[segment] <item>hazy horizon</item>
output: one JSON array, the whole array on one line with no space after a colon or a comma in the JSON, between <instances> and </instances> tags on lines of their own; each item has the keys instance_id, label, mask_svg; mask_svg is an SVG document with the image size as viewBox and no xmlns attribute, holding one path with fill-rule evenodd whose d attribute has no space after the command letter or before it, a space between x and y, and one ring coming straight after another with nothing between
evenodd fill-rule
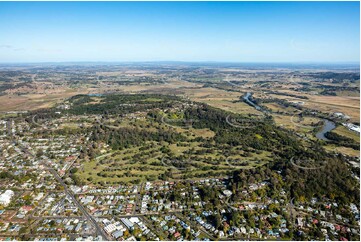
<instances>
[{"instance_id":1,"label":"hazy horizon","mask_svg":"<svg viewBox=\"0 0 361 242\"><path fill-rule=\"evenodd\" d=\"M2 35L0 42L0 63L78 62L157 62L168 61L191 62L270 63L360 63L359 2L0 2L0 28Z\"/></svg>"}]
</instances>

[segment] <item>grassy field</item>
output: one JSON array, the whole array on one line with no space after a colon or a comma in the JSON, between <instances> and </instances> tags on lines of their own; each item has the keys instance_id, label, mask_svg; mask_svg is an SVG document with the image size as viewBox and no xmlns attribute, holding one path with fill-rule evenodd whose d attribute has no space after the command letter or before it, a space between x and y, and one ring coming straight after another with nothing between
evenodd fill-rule
<instances>
[{"instance_id":1,"label":"grassy field","mask_svg":"<svg viewBox=\"0 0 361 242\"><path fill-rule=\"evenodd\" d=\"M167 172L169 180L189 178L196 179L205 176L209 177L210 172L215 176L224 175L235 169L250 169L265 164L270 160L271 154L267 152L249 152L244 156L244 152L235 147L230 150L231 156L225 156L223 152L214 148L206 148L199 142L193 140L198 137L206 138L215 136L215 133L208 129L196 129L192 128L186 129L179 127L170 127L162 123L158 124L166 128L173 130L186 136L188 140L175 143L148 141L143 145L116 151L107 150L105 154L100 155L93 160L82 162L82 166L76 174L79 179L85 183L100 184L115 184L131 182L135 183L152 180L159 180L162 175ZM122 126L139 125L146 127L147 120L138 120L135 122L122 122ZM154 129L158 125L154 124L150 129ZM163 152L164 148L169 149L169 152ZM258 138L263 139L260 135ZM114 124L115 121L109 124Z\"/></svg>"},{"instance_id":2,"label":"grassy field","mask_svg":"<svg viewBox=\"0 0 361 242\"><path fill-rule=\"evenodd\" d=\"M169 180L182 178L184 175L190 178L196 178L207 174L211 171L217 174L225 174L234 169L250 169L264 164L268 162L270 158L270 153L264 152L259 154L253 153L247 157L237 156L232 156L228 158L224 156L219 152L215 152L211 154L197 155L192 155L190 159L180 160L176 161L184 164L179 167L170 162L160 150L163 145L153 142L148 142L145 146L135 147L121 151L111 152L89 161L82 164L82 168L75 175L86 183L101 184L115 184L131 182L139 182L153 180L158 180L160 175L168 171L172 172L174 177ZM173 144L162 144L168 146L175 156L183 155L185 151L194 148L198 151L202 149L195 143L188 143L186 147ZM221 162L214 164L208 162L209 157L220 159ZM137 160L133 159L137 156Z\"/></svg>"},{"instance_id":3,"label":"grassy field","mask_svg":"<svg viewBox=\"0 0 361 242\"><path fill-rule=\"evenodd\" d=\"M358 142L360 142L360 137L359 133L352 131L343 126L338 126L337 128L332 131L333 132L334 132L338 134L352 139Z\"/></svg>"},{"instance_id":4,"label":"grassy field","mask_svg":"<svg viewBox=\"0 0 361 242\"><path fill-rule=\"evenodd\" d=\"M214 88L199 88L195 89L185 90L187 95L191 100L205 103L211 106L236 113L252 113L252 114L256 113L261 114L257 110L245 103L240 101L240 97L247 92L232 92L218 89Z\"/></svg>"},{"instance_id":5,"label":"grassy field","mask_svg":"<svg viewBox=\"0 0 361 242\"><path fill-rule=\"evenodd\" d=\"M334 145L327 145L323 147L330 152L334 152L334 151L351 156L358 157L360 157L360 151L352 149L352 148L336 146Z\"/></svg>"},{"instance_id":6,"label":"grassy field","mask_svg":"<svg viewBox=\"0 0 361 242\"><path fill-rule=\"evenodd\" d=\"M311 133L317 126L316 124L322 120L317 118L311 117L304 117L301 121L296 114L293 116L289 115L275 114L271 116L273 116L276 124L285 128L295 130L296 132L307 133Z\"/></svg>"},{"instance_id":7,"label":"grassy field","mask_svg":"<svg viewBox=\"0 0 361 242\"><path fill-rule=\"evenodd\" d=\"M289 113L297 111L298 110L291 106L287 107L285 107L277 103L266 103L263 105L272 110L272 112L289 112Z\"/></svg>"},{"instance_id":8,"label":"grassy field","mask_svg":"<svg viewBox=\"0 0 361 242\"><path fill-rule=\"evenodd\" d=\"M83 92L73 91L68 90L61 93L47 94L37 94L15 95L8 95L0 96L0 103L3 105L0 105L0 111L6 112L9 111L26 111L52 107L58 103L60 103L66 99L72 96L87 92Z\"/></svg>"},{"instance_id":9,"label":"grassy field","mask_svg":"<svg viewBox=\"0 0 361 242\"><path fill-rule=\"evenodd\" d=\"M287 95L280 95L272 94L269 96L276 98L282 99L290 101L303 101L306 108L313 109L323 112L331 114L337 112L341 112L346 114L350 116L352 122L359 122L360 116L360 98L353 96L335 96L313 95L303 94L297 93L300 95L307 96L309 99L306 100L298 98L286 96Z\"/></svg>"}]
</instances>

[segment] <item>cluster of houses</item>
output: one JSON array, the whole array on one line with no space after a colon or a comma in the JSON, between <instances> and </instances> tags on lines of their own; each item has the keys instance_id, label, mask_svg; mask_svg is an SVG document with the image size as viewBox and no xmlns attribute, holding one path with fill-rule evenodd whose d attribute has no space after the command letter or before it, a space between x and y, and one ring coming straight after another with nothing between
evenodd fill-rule
<instances>
[{"instance_id":1,"label":"cluster of houses","mask_svg":"<svg viewBox=\"0 0 361 242\"><path fill-rule=\"evenodd\" d=\"M331 115L333 116L337 118L338 118L346 120L350 119L351 117L341 112L335 112Z\"/></svg>"},{"instance_id":2,"label":"cluster of houses","mask_svg":"<svg viewBox=\"0 0 361 242\"><path fill-rule=\"evenodd\" d=\"M350 130L355 132L360 133L360 126L356 125L352 123L343 123L344 126Z\"/></svg>"},{"instance_id":3,"label":"cluster of houses","mask_svg":"<svg viewBox=\"0 0 361 242\"><path fill-rule=\"evenodd\" d=\"M104 231L114 240L121 241L125 240L128 241L134 241L136 240L135 236L139 238L145 236L149 240L159 240L155 233L150 230L143 222L142 220L137 217L131 217L127 218L120 218L120 221L116 221L115 219L102 219L102 223ZM138 228L138 234L137 231Z\"/></svg>"},{"instance_id":4,"label":"cluster of houses","mask_svg":"<svg viewBox=\"0 0 361 242\"><path fill-rule=\"evenodd\" d=\"M173 201L171 202L166 199L155 199L146 194L142 197L141 206L141 211L139 211L143 214L146 214L154 212L167 211L175 211L180 209L184 209L187 207L184 205L182 205L178 202ZM157 193L157 192L153 193L156 197Z\"/></svg>"},{"instance_id":5,"label":"cluster of houses","mask_svg":"<svg viewBox=\"0 0 361 242\"><path fill-rule=\"evenodd\" d=\"M44 198L40 200L39 205L37 210L36 210L34 215L39 217L44 216L78 216L82 215L78 207L73 203L72 199L63 192L58 192L56 193L50 193Z\"/></svg>"},{"instance_id":6,"label":"cluster of houses","mask_svg":"<svg viewBox=\"0 0 361 242\"><path fill-rule=\"evenodd\" d=\"M127 185L110 186L106 188L101 188L91 187L87 185L81 186L71 185L70 188L74 193L75 194L85 194L83 193L92 194L115 194L124 193L137 194L139 190L139 186L130 184L128 185Z\"/></svg>"},{"instance_id":7,"label":"cluster of houses","mask_svg":"<svg viewBox=\"0 0 361 242\"><path fill-rule=\"evenodd\" d=\"M345 210L350 211L355 221L361 220L358 205L352 204L346 208L339 208L339 204L331 201L313 199L308 202L297 204L294 208L297 212L297 218L293 221L287 218L289 203L285 192L281 189L275 198L264 197L259 190L268 188L269 183L265 181L252 183L240 191L242 198L237 201L229 202L234 192L229 185L229 181L226 177L222 179L215 178L184 181L162 181L148 182L138 185L119 185L100 188L96 186L86 185L82 186L70 185L69 189L90 215L98 221L105 233L114 240L122 240L131 241L143 239L154 240L164 239L175 240L186 240L189 233L197 240L214 239L254 238L263 239L269 238L276 239L289 232L289 224L294 224L300 233L306 233L314 225L320 226L322 232L326 238L333 237L340 238L347 233L358 234L360 230L348 225L351 218L338 211ZM72 135L64 136L60 135L50 138L31 138L24 136L17 136L16 144L6 136L30 131L27 122L10 122L0 121L0 172L16 179L1 179L0 184L7 189L0 190L0 220L6 220L0 227L1 231L15 236L23 228L27 228L26 221L36 219L33 228L39 236L33 238L39 240L96 240L100 237L93 236L95 231L78 206L49 171L47 166L40 162L44 160L62 176L72 167L80 152L81 138ZM221 202L221 209L214 210L207 208L209 201L202 200L200 190L204 187L212 187ZM236 211L242 213L252 213L248 219L242 217L237 225L231 222L229 215ZM223 230L215 225L214 215L220 216ZM263 227L250 223L249 219L265 222ZM175 190L179 196L176 200L169 197ZM42 154L34 158L39 149ZM271 206L277 206L279 210L272 210ZM185 203L191 198L192 203ZM8 208L11 203L11 214ZM47 125L53 124L50 120Z\"/></svg>"},{"instance_id":8,"label":"cluster of houses","mask_svg":"<svg viewBox=\"0 0 361 242\"><path fill-rule=\"evenodd\" d=\"M166 191L172 189L173 185L174 187L175 182L169 181L157 181L153 182L146 182L144 186L144 189L146 192L151 191Z\"/></svg>"},{"instance_id":9,"label":"cluster of houses","mask_svg":"<svg viewBox=\"0 0 361 242\"><path fill-rule=\"evenodd\" d=\"M188 223L184 221L173 214L174 215L156 216L151 216L151 220L155 222L156 226L157 227L161 228L162 232L163 233L167 235L167 239L172 240L176 240L180 241L184 240L184 236L182 232L184 230L185 230L191 233L196 239L201 233L198 229L197 233L194 229L191 229L191 226L187 224Z\"/></svg>"},{"instance_id":10,"label":"cluster of houses","mask_svg":"<svg viewBox=\"0 0 361 242\"><path fill-rule=\"evenodd\" d=\"M348 123L346 122L341 124L350 130L355 132L360 133L360 126L358 125L352 124L354 123ZM344 121L346 121L350 119L351 117L341 112L336 112L332 114L332 116L343 120Z\"/></svg>"},{"instance_id":11,"label":"cluster of houses","mask_svg":"<svg viewBox=\"0 0 361 242\"><path fill-rule=\"evenodd\" d=\"M42 222L40 221L37 226L36 231L39 233L58 234L66 233L64 234L71 233L77 233L79 234L92 232L93 229L89 222L85 220L76 218L66 218L62 219L58 218L59 219L44 219Z\"/></svg>"},{"instance_id":12,"label":"cluster of houses","mask_svg":"<svg viewBox=\"0 0 361 242\"><path fill-rule=\"evenodd\" d=\"M25 226L19 223L16 223L4 222L0 229L0 235L1 237L1 233L6 233L15 234L20 231L21 228Z\"/></svg>"},{"instance_id":13,"label":"cluster of houses","mask_svg":"<svg viewBox=\"0 0 361 242\"><path fill-rule=\"evenodd\" d=\"M89 212L95 216L103 216L117 214L121 214L128 215L132 213L135 205L136 194L130 194L128 195L79 195L78 198L80 202L84 205Z\"/></svg>"},{"instance_id":14,"label":"cluster of houses","mask_svg":"<svg viewBox=\"0 0 361 242\"><path fill-rule=\"evenodd\" d=\"M30 143L26 144L29 148L31 150L35 153L37 151L41 150L43 154L41 157L41 159L45 160L52 165L53 168L58 171L59 175L62 177L68 169L69 170L79 155L81 147L78 137L72 136L64 137L66 136L56 136L58 137L33 139Z\"/></svg>"}]
</instances>

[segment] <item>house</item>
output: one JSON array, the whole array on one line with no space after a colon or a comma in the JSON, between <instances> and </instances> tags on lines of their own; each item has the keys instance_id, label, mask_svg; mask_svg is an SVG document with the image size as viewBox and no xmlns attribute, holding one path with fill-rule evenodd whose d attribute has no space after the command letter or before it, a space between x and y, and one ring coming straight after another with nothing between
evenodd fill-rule
<instances>
[{"instance_id":1,"label":"house","mask_svg":"<svg viewBox=\"0 0 361 242\"><path fill-rule=\"evenodd\" d=\"M133 230L134 229L134 225L129 219L125 218L121 218L121 220L126 227L130 230Z\"/></svg>"},{"instance_id":2,"label":"house","mask_svg":"<svg viewBox=\"0 0 361 242\"><path fill-rule=\"evenodd\" d=\"M78 223L76 227L75 228L75 232L79 232L82 226L82 223Z\"/></svg>"},{"instance_id":3,"label":"house","mask_svg":"<svg viewBox=\"0 0 361 242\"><path fill-rule=\"evenodd\" d=\"M19 210L20 213L24 215L26 214L34 208L31 206L23 205L25 206L22 206Z\"/></svg>"},{"instance_id":4,"label":"house","mask_svg":"<svg viewBox=\"0 0 361 242\"><path fill-rule=\"evenodd\" d=\"M137 241L135 237L133 236L132 236L127 239L125 240L128 241Z\"/></svg>"},{"instance_id":5,"label":"house","mask_svg":"<svg viewBox=\"0 0 361 242\"><path fill-rule=\"evenodd\" d=\"M224 190L223 193L225 196L230 197L232 194L233 193L229 190Z\"/></svg>"},{"instance_id":6,"label":"house","mask_svg":"<svg viewBox=\"0 0 361 242\"><path fill-rule=\"evenodd\" d=\"M6 206L8 206L11 200L14 195L14 192L11 190L7 190L2 194L0 196L0 204Z\"/></svg>"},{"instance_id":7,"label":"house","mask_svg":"<svg viewBox=\"0 0 361 242\"><path fill-rule=\"evenodd\" d=\"M123 236L123 232L124 231L118 230L114 232L113 231L112 236L116 239L117 239Z\"/></svg>"},{"instance_id":8,"label":"house","mask_svg":"<svg viewBox=\"0 0 361 242\"><path fill-rule=\"evenodd\" d=\"M303 220L302 222L303 218L302 217L298 217L297 220L297 224L299 227L303 227Z\"/></svg>"},{"instance_id":9,"label":"house","mask_svg":"<svg viewBox=\"0 0 361 242\"><path fill-rule=\"evenodd\" d=\"M38 194L34 199L35 201L39 201L44 195L45 194L41 192L41 193Z\"/></svg>"}]
</instances>

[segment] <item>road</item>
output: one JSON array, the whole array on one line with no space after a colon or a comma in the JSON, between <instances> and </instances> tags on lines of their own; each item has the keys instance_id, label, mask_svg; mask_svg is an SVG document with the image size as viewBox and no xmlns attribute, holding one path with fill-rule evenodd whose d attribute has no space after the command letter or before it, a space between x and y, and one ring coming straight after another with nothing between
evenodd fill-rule
<instances>
[{"instance_id":1,"label":"road","mask_svg":"<svg viewBox=\"0 0 361 242\"><path fill-rule=\"evenodd\" d=\"M42 124L39 124L35 121L35 117L38 115L34 115L32 118L32 123L39 127L45 128L46 130L46 127L41 125Z\"/></svg>"},{"instance_id":2,"label":"road","mask_svg":"<svg viewBox=\"0 0 361 242\"><path fill-rule=\"evenodd\" d=\"M103 230L95 220L87 211L84 207L75 197L71 191L69 191L67 186L62 179L58 174L53 168L46 168L64 188L64 192L72 199L75 205L77 205L80 210L84 215L89 222L92 223L97 232L97 235L101 235L103 240L108 240L107 236ZM34 158L35 158L34 154L27 149L27 147L22 146L19 142L18 143L12 135L13 143L19 146L23 152L28 154ZM51 167L48 163L47 165L44 161L40 162L46 167Z\"/></svg>"},{"instance_id":3,"label":"road","mask_svg":"<svg viewBox=\"0 0 361 242\"><path fill-rule=\"evenodd\" d=\"M87 219L87 220L91 222L96 230L97 230L97 234L102 236L103 238L101 239L109 239L103 230L95 220L87 211L84 207L75 197L72 192L68 190L67 186L55 170L51 168L48 168L48 169L53 175L56 179L64 188L64 192L73 200L74 204L78 206L78 207Z\"/></svg>"},{"instance_id":4,"label":"road","mask_svg":"<svg viewBox=\"0 0 361 242\"><path fill-rule=\"evenodd\" d=\"M141 196L143 190L144 184L145 183L141 183L139 186L139 189L137 195L136 193L136 198L133 209L132 214L136 214L136 211L140 211L141 210L141 206L142 200L141 201L142 196L142 194ZM139 207L138 209L136 208Z\"/></svg>"}]
</instances>

